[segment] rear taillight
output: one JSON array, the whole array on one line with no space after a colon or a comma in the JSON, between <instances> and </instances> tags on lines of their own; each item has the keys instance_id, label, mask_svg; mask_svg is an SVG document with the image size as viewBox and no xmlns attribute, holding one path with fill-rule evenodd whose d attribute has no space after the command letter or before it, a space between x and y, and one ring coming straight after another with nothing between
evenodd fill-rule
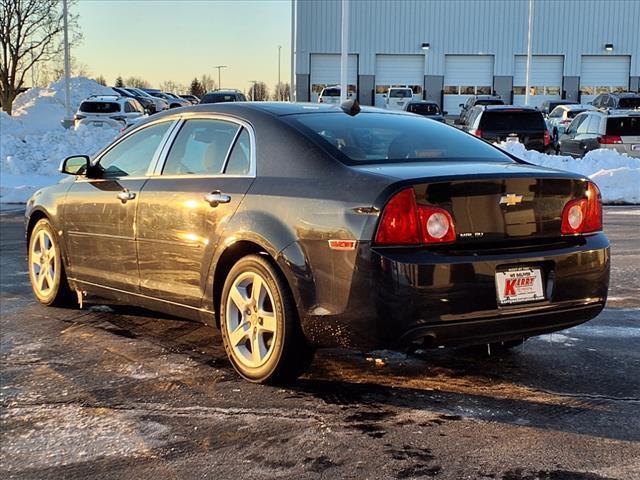
<instances>
[{"instance_id":1,"label":"rear taillight","mask_svg":"<svg viewBox=\"0 0 640 480\"><path fill-rule=\"evenodd\" d=\"M479 129L474 129L476 130L471 130L470 133L475 136L481 138L482 136L482 131Z\"/></svg>"},{"instance_id":2,"label":"rear taillight","mask_svg":"<svg viewBox=\"0 0 640 480\"><path fill-rule=\"evenodd\" d=\"M597 141L601 144L621 144L622 140L620 136L614 135L605 135L598 137Z\"/></svg>"},{"instance_id":3,"label":"rear taillight","mask_svg":"<svg viewBox=\"0 0 640 480\"><path fill-rule=\"evenodd\" d=\"M451 215L447 210L437 207L417 205L414 188L406 188L393 196L383 210L375 237L375 243L379 245L413 245L455 242L455 232L454 223Z\"/></svg>"},{"instance_id":4,"label":"rear taillight","mask_svg":"<svg viewBox=\"0 0 640 480\"><path fill-rule=\"evenodd\" d=\"M586 198L577 199L569 201L563 209L561 231L563 235L569 235L595 232L602 230L602 207L600 191L594 183L589 182L587 187Z\"/></svg>"},{"instance_id":5,"label":"rear taillight","mask_svg":"<svg viewBox=\"0 0 640 480\"><path fill-rule=\"evenodd\" d=\"M551 140L550 137L549 133L545 128L544 135L544 145L547 146L549 145Z\"/></svg>"}]
</instances>

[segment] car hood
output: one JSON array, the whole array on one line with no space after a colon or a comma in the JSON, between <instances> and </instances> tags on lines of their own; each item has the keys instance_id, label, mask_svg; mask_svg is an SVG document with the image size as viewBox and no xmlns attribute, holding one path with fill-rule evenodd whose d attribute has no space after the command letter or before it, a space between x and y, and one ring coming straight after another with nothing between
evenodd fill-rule
<instances>
[{"instance_id":1,"label":"car hood","mask_svg":"<svg viewBox=\"0 0 640 480\"><path fill-rule=\"evenodd\" d=\"M555 178L561 177L568 178L583 179L583 175L546 168L526 163L505 163L481 161L466 161L434 161L359 165L351 167L359 171L383 176L398 180L423 179L439 179L444 180L452 178L469 177L479 178L533 176Z\"/></svg>"}]
</instances>

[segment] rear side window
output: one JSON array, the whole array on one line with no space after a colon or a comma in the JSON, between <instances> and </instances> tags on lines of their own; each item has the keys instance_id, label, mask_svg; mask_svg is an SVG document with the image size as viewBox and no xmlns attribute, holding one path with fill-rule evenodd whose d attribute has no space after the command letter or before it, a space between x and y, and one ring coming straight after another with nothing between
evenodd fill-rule
<instances>
[{"instance_id":1,"label":"rear side window","mask_svg":"<svg viewBox=\"0 0 640 480\"><path fill-rule=\"evenodd\" d=\"M120 105L116 102L104 102L90 101L86 101L81 103L79 110L86 113L115 113L120 111Z\"/></svg>"},{"instance_id":2,"label":"rear side window","mask_svg":"<svg viewBox=\"0 0 640 480\"><path fill-rule=\"evenodd\" d=\"M162 174L167 175L191 175L195 174L208 175L221 174L228 151L239 128L237 124L220 120L207 119L187 120L180 130L169 152Z\"/></svg>"},{"instance_id":3,"label":"rear side window","mask_svg":"<svg viewBox=\"0 0 640 480\"><path fill-rule=\"evenodd\" d=\"M246 129L243 128L233 147L225 170L225 174L234 175L245 175L249 173L250 169L251 147L249 134Z\"/></svg>"},{"instance_id":4,"label":"rear side window","mask_svg":"<svg viewBox=\"0 0 640 480\"><path fill-rule=\"evenodd\" d=\"M623 109L629 109L640 108L640 97L635 97L631 98L621 98L618 104L618 108Z\"/></svg>"},{"instance_id":5,"label":"rear side window","mask_svg":"<svg viewBox=\"0 0 640 480\"><path fill-rule=\"evenodd\" d=\"M439 114L439 110L437 105L433 104L410 104L406 111L423 115L435 115Z\"/></svg>"},{"instance_id":6,"label":"rear side window","mask_svg":"<svg viewBox=\"0 0 640 480\"><path fill-rule=\"evenodd\" d=\"M478 139L455 128L415 115L401 115L378 113L362 113L353 117L340 113L295 114L286 118L308 136L335 153L342 153L336 156L346 164L420 162L446 160L463 161L471 161L478 160L511 163L513 160L495 148Z\"/></svg>"},{"instance_id":7,"label":"rear side window","mask_svg":"<svg viewBox=\"0 0 640 480\"><path fill-rule=\"evenodd\" d=\"M232 93L222 94L224 93L214 93L212 94L206 94L202 99L201 103L210 103L231 102L236 101L236 95Z\"/></svg>"},{"instance_id":8,"label":"rear side window","mask_svg":"<svg viewBox=\"0 0 640 480\"><path fill-rule=\"evenodd\" d=\"M607 120L606 135L629 136L640 136L640 116L634 116L632 117L620 117L608 118Z\"/></svg>"},{"instance_id":9,"label":"rear side window","mask_svg":"<svg viewBox=\"0 0 640 480\"><path fill-rule=\"evenodd\" d=\"M480 124L480 129L503 131L519 131L542 130L546 127L541 112L537 111L502 110L500 111L486 111L482 117Z\"/></svg>"}]
</instances>

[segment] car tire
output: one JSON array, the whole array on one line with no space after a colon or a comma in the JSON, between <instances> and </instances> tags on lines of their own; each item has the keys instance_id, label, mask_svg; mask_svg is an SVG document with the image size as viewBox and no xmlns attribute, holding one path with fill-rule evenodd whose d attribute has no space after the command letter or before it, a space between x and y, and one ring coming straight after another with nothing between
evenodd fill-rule
<instances>
[{"instance_id":1,"label":"car tire","mask_svg":"<svg viewBox=\"0 0 640 480\"><path fill-rule=\"evenodd\" d=\"M48 306L77 306L77 299L68 283L62 258L61 247L56 234L48 219L43 218L36 223L30 233L28 249L28 269L31 286L37 300L41 303Z\"/></svg>"},{"instance_id":2,"label":"car tire","mask_svg":"<svg viewBox=\"0 0 640 480\"><path fill-rule=\"evenodd\" d=\"M247 380L257 383L286 383L295 379L307 370L313 360L314 350L303 335L292 294L283 276L266 257L258 255L249 255L238 261L231 269L225 281L220 302L220 325L224 346L229 359L236 371Z\"/></svg>"}]
</instances>

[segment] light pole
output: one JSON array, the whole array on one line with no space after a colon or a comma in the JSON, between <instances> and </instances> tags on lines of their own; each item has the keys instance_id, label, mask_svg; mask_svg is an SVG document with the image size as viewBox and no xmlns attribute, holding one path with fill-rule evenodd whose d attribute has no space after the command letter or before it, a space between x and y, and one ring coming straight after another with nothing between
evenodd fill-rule
<instances>
[{"instance_id":1,"label":"light pole","mask_svg":"<svg viewBox=\"0 0 640 480\"><path fill-rule=\"evenodd\" d=\"M289 99L290 103L295 101L295 85L294 87L295 79L295 55L296 47L295 43L296 31L296 0L291 0L291 36L290 45L291 49L290 56L290 72Z\"/></svg>"},{"instance_id":2,"label":"light pole","mask_svg":"<svg viewBox=\"0 0 640 480\"><path fill-rule=\"evenodd\" d=\"M279 101L282 100L281 95L281 50L282 46L278 44L278 77L277 92L277 96Z\"/></svg>"},{"instance_id":3,"label":"light pole","mask_svg":"<svg viewBox=\"0 0 640 480\"><path fill-rule=\"evenodd\" d=\"M525 105L529 105L530 87L530 75L532 55L532 35L533 13L533 0L529 0L528 32L527 43L527 57L526 68L525 89L526 87L525 96Z\"/></svg>"},{"instance_id":4,"label":"light pole","mask_svg":"<svg viewBox=\"0 0 640 480\"><path fill-rule=\"evenodd\" d=\"M221 89L221 73L220 73L222 68L227 68L227 66L225 65L217 65L212 68L214 68L218 70L218 89Z\"/></svg>"},{"instance_id":5,"label":"light pole","mask_svg":"<svg viewBox=\"0 0 640 480\"><path fill-rule=\"evenodd\" d=\"M349 34L348 30L349 22L349 0L342 0L341 11L342 9L341 20L341 71L340 82L341 86L340 95L340 104L346 101L348 97L348 54Z\"/></svg>"},{"instance_id":6,"label":"light pole","mask_svg":"<svg viewBox=\"0 0 640 480\"><path fill-rule=\"evenodd\" d=\"M64 36L63 40L64 44L64 63L65 85L65 117L62 122L63 127L69 129L73 124L73 120L71 117L70 94L70 58L68 34L68 4L67 0L63 0L63 22Z\"/></svg>"},{"instance_id":7,"label":"light pole","mask_svg":"<svg viewBox=\"0 0 640 480\"><path fill-rule=\"evenodd\" d=\"M430 43L421 43L421 47L424 52L425 56L425 66L424 75L428 74L427 73L427 63L428 57L427 59L427 54L430 48ZM427 99L427 95L426 88L424 88L423 91L423 99L425 100ZM426 87L426 85L423 86Z\"/></svg>"},{"instance_id":8,"label":"light pole","mask_svg":"<svg viewBox=\"0 0 640 480\"><path fill-rule=\"evenodd\" d=\"M255 80L251 80L248 82L252 83L252 101L256 101L255 95L256 91L256 85L257 81Z\"/></svg>"}]
</instances>

